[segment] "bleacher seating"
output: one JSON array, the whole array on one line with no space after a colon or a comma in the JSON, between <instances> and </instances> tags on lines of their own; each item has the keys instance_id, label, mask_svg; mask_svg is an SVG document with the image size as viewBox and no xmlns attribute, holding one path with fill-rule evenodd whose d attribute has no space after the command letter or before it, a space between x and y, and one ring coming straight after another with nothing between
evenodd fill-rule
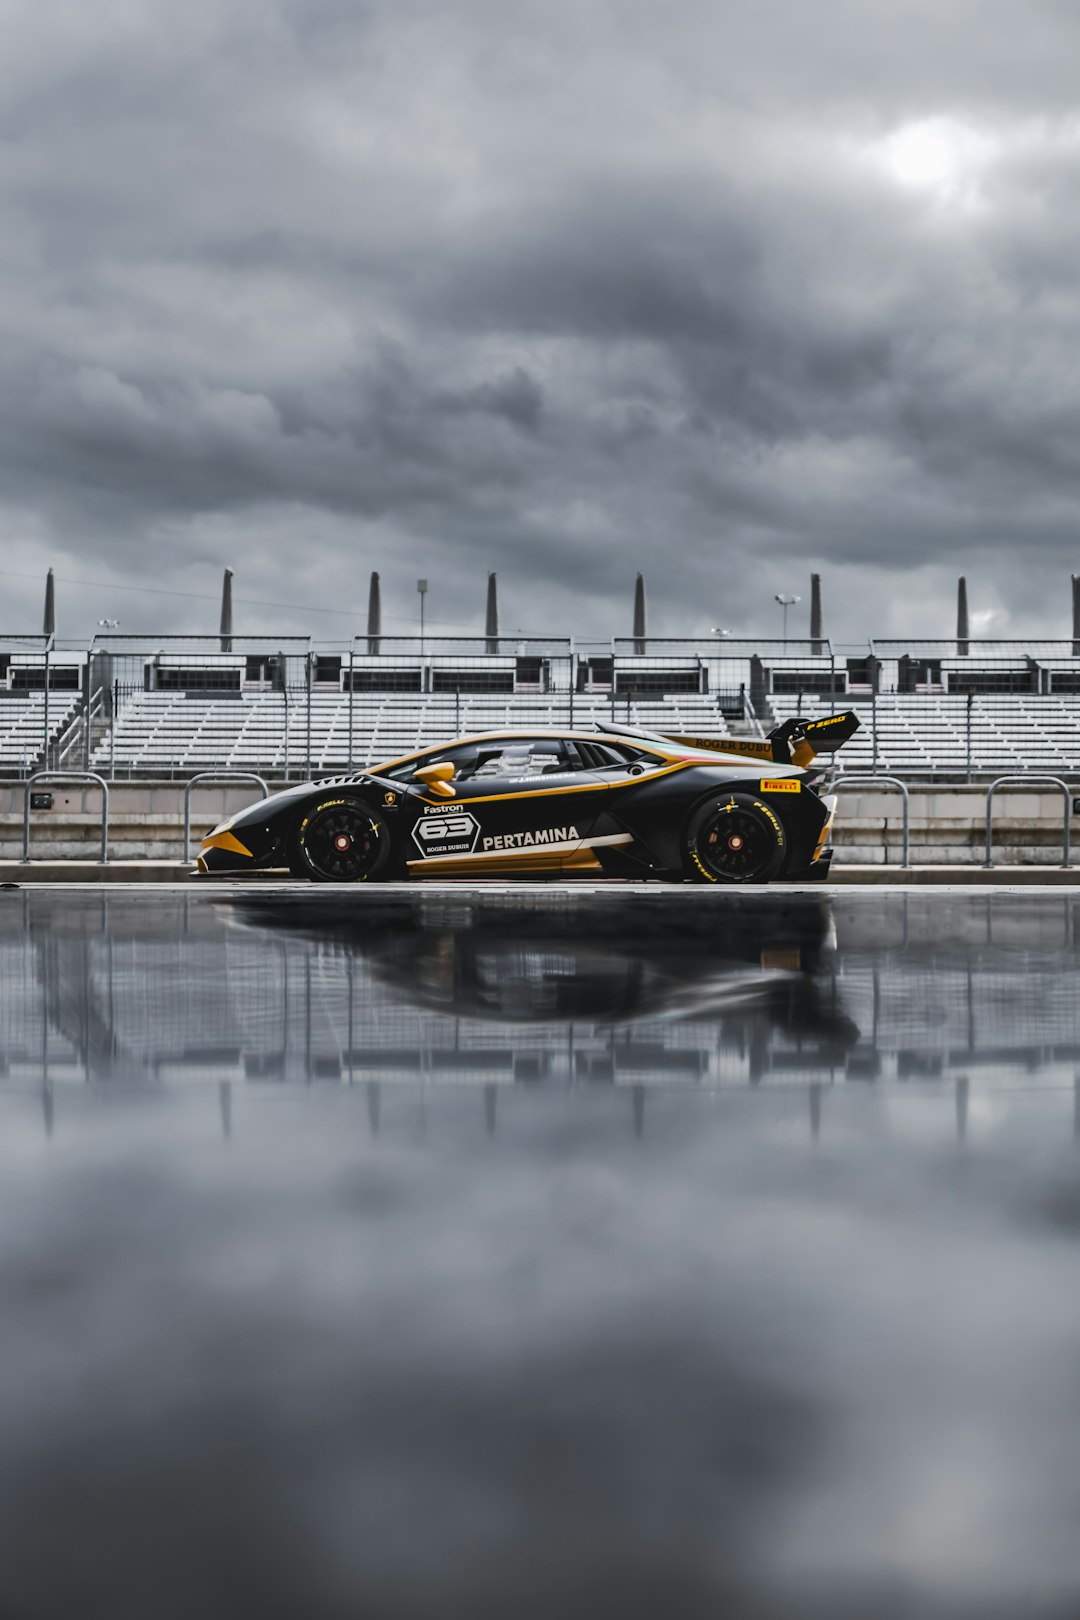
<instances>
[{"instance_id":1,"label":"bleacher seating","mask_svg":"<svg viewBox=\"0 0 1080 1620\"><path fill-rule=\"evenodd\" d=\"M96 745L91 765L124 776L186 776L201 770L246 770L295 778L378 764L441 740L504 727L559 727L570 723L569 694L354 694L350 748L350 695L337 689L311 691L301 688L288 692L259 692L228 699L161 692L136 693L119 711L113 738L106 733ZM881 694L874 706L866 696L853 701L863 725L840 756L845 770L872 770L914 778L963 777L969 769L967 697L955 693ZM970 770L979 776L1036 770L1058 774L1080 769L1080 695L976 695L971 702ZM708 736L727 735L733 728L710 695L690 694L644 698L577 693L573 699L573 721L578 727L609 719L656 732ZM0 701L0 762L31 764L41 753L41 698ZM774 696L773 708L778 721L800 712L809 719L834 712L853 700L804 694L802 699ZM54 736L71 713L58 713Z\"/></svg>"},{"instance_id":2,"label":"bleacher seating","mask_svg":"<svg viewBox=\"0 0 1080 1620\"><path fill-rule=\"evenodd\" d=\"M119 709L112 736L104 735L93 752L92 767L114 769L118 775L183 776L207 769L246 770L296 776L326 774L352 765L378 764L432 743L482 731L521 726L560 727L570 723L570 694L355 694L352 699L352 727L350 751L350 696L337 689L311 691L299 688L288 693L261 692L233 698L193 697L173 692L138 692ZM588 726L599 718L654 730L709 735L725 734L730 728L711 696L696 694L644 699L574 694L573 723Z\"/></svg>"},{"instance_id":3,"label":"bleacher seating","mask_svg":"<svg viewBox=\"0 0 1080 1620\"><path fill-rule=\"evenodd\" d=\"M43 762L46 742L45 695L43 691L12 696L0 691L0 769L28 772ZM78 703L78 693L52 691L49 697L48 720L48 742L53 743L69 722Z\"/></svg>"},{"instance_id":4,"label":"bleacher seating","mask_svg":"<svg viewBox=\"0 0 1080 1620\"><path fill-rule=\"evenodd\" d=\"M863 726L845 746L840 757L844 770L871 770L908 777L965 776L969 767L968 732L968 701L966 695L937 693L880 694L875 705L866 697L853 703ZM1019 771L1041 771L1056 775L1080 770L1080 695L974 695L970 711L970 769L973 775L1010 774ZM798 713L813 719L845 707L844 701L804 696L800 707L791 699L776 699L773 706L779 720ZM876 762L873 728L876 720Z\"/></svg>"}]
</instances>

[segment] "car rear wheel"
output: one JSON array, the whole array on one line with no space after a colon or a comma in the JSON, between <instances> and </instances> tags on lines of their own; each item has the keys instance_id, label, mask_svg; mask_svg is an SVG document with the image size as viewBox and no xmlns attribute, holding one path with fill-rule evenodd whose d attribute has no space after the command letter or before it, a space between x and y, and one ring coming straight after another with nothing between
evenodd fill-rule
<instances>
[{"instance_id":1,"label":"car rear wheel","mask_svg":"<svg viewBox=\"0 0 1080 1620\"><path fill-rule=\"evenodd\" d=\"M742 793L727 793L721 796L710 796L692 815L687 827L685 844L689 874L694 880L715 883L764 883L777 875L787 855L787 841L782 822L774 810L761 799Z\"/></svg>"},{"instance_id":2,"label":"car rear wheel","mask_svg":"<svg viewBox=\"0 0 1080 1620\"><path fill-rule=\"evenodd\" d=\"M294 874L317 882L361 882L375 879L386 865L390 855L390 831L388 823L378 810L351 798L337 798L318 803L303 816L296 829L290 867Z\"/></svg>"}]
</instances>

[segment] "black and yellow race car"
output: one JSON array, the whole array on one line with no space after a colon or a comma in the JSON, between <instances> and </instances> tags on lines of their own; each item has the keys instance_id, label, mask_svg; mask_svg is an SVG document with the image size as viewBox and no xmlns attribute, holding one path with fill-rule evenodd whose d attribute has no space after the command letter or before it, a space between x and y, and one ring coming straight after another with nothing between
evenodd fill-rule
<instances>
[{"instance_id":1,"label":"black and yellow race car","mask_svg":"<svg viewBox=\"0 0 1080 1620\"><path fill-rule=\"evenodd\" d=\"M813 721L788 720L763 740L666 736L605 724L590 730L492 732L430 747L372 770L286 789L226 820L204 838L197 863L201 873L234 875L255 869L287 868L296 876L327 883L438 877L600 876L728 883L824 880L832 853L827 843L836 800L827 792L830 773L813 762L838 748L860 725L853 712Z\"/></svg>"}]
</instances>

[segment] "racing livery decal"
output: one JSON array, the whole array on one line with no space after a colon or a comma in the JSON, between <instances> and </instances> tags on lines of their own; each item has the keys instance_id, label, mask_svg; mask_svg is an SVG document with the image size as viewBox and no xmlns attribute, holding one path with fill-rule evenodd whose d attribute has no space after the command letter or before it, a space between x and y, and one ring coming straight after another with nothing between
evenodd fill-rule
<instances>
[{"instance_id":1,"label":"racing livery decal","mask_svg":"<svg viewBox=\"0 0 1080 1620\"><path fill-rule=\"evenodd\" d=\"M470 812L455 809L452 814L426 815L419 820L413 830L413 838L423 857L429 857L471 854L475 848L480 829L479 823Z\"/></svg>"},{"instance_id":2,"label":"racing livery decal","mask_svg":"<svg viewBox=\"0 0 1080 1620\"><path fill-rule=\"evenodd\" d=\"M579 842L579 834L576 826L569 826L506 834L483 838L483 850L509 850L539 845L575 843Z\"/></svg>"}]
</instances>

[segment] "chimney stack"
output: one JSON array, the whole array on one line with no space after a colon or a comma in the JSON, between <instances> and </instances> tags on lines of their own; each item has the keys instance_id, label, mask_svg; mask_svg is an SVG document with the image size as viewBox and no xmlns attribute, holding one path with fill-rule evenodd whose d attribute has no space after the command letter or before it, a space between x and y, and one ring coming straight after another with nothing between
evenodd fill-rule
<instances>
[{"instance_id":1,"label":"chimney stack","mask_svg":"<svg viewBox=\"0 0 1080 1620\"><path fill-rule=\"evenodd\" d=\"M233 571L227 567L224 571L220 623L220 649L224 654L232 651L233 613L232 608L232 589Z\"/></svg>"},{"instance_id":2,"label":"chimney stack","mask_svg":"<svg viewBox=\"0 0 1080 1620\"><path fill-rule=\"evenodd\" d=\"M372 571L370 578L367 622L368 650L369 655L378 654L380 650L381 624L381 602L380 577L378 571Z\"/></svg>"},{"instance_id":3,"label":"chimney stack","mask_svg":"<svg viewBox=\"0 0 1080 1620\"><path fill-rule=\"evenodd\" d=\"M811 582L810 631L813 654L821 654L823 650L823 624L820 574L812 572Z\"/></svg>"},{"instance_id":4,"label":"chimney stack","mask_svg":"<svg viewBox=\"0 0 1080 1620\"><path fill-rule=\"evenodd\" d=\"M969 634L969 621L966 578L961 576L958 581L957 606L957 655L967 656L969 652L968 638Z\"/></svg>"},{"instance_id":5,"label":"chimney stack","mask_svg":"<svg viewBox=\"0 0 1080 1620\"><path fill-rule=\"evenodd\" d=\"M646 653L646 608L645 587L642 574L639 572L636 576L634 600L633 623L634 652L640 654Z\"/></svg>"},{"instance_id":6,"label":"chimney stack","mask_svg":"<svg viewBox=\"0 0 1080 1620\"><path fill-rule=\"evenodd\" d=\"M497 589L497 576L495 572L489 572L487 582L487 598L485 634L487 638L486 651L492 653L498 653L499 623Z\"/></svg>"}]
</instances>

